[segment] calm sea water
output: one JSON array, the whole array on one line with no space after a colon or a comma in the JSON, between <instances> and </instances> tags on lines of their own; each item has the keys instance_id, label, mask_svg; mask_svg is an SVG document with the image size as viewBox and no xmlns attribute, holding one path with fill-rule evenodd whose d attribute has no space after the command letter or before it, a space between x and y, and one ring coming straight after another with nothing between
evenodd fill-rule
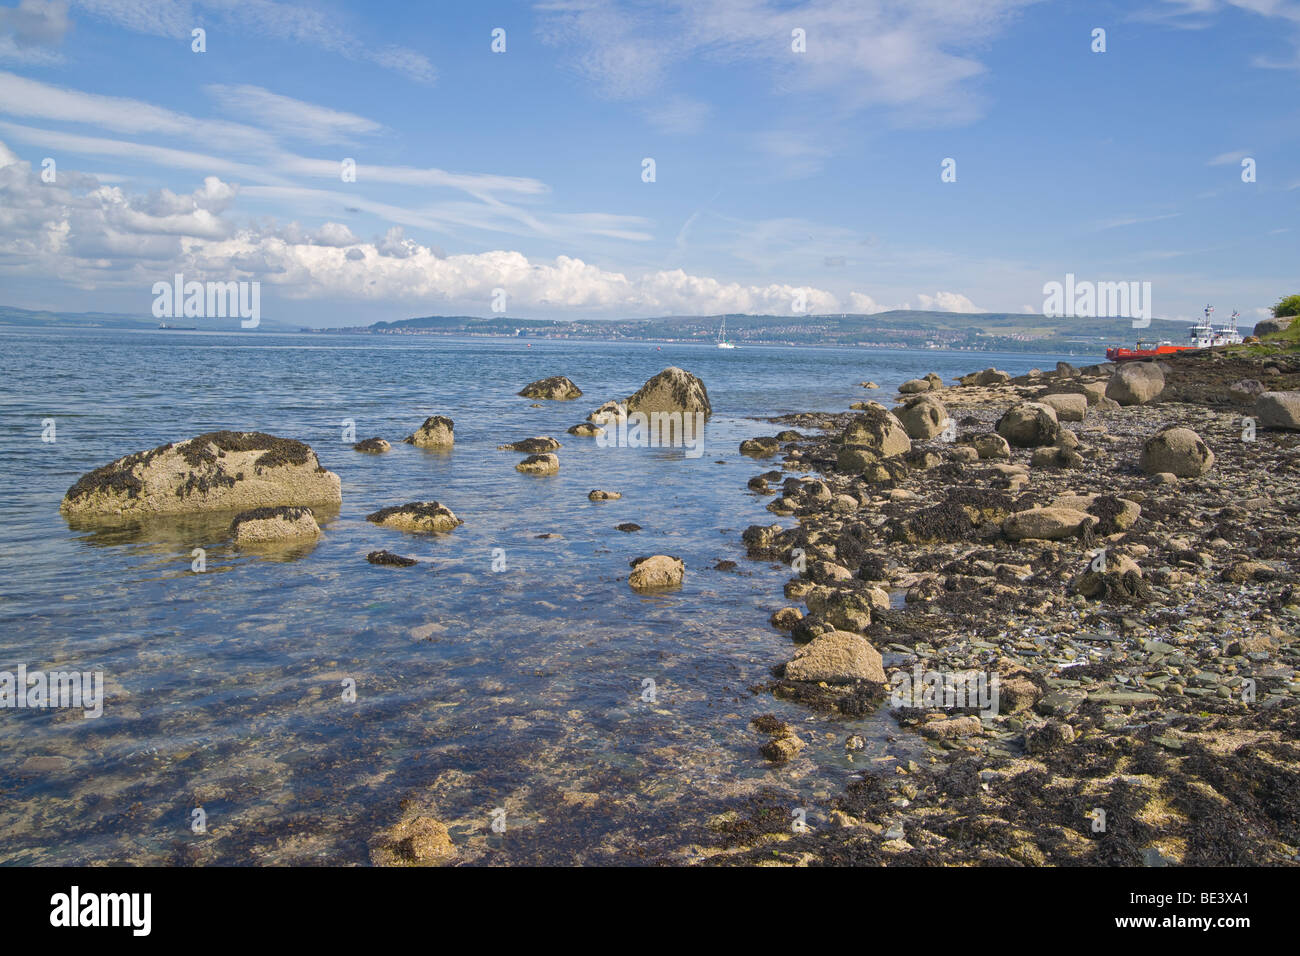
<instances>
[{"instance_id":1,"label":"calm sea water","mask_svg":"<svg viewBox=\"0 0 1300 956\"><path fill-rule=\"evenodd\" d=\"M365 864L377 832L416 811L444 820L468 863L628 863L656 853L688 859L703 826L731 800L767 785L788 793L792 806L837 792L846 778L916 747L883 713L861 721L828 720L749 692L791 648L767 623L789 572L746 559L738 535L750 523L777 521L744 484L769 466L740 457L739 441L777 429L754 419L799 410L838 410L931 370L947 378L993 364L1014 373L1053 365L1058 356L759 347L725 351L700 346L358 336L0 330L0 668L102 670L109 698L98 720L61 710L0 710L0 863ZM315 547L290 559L242 554L222 538L225 519L181 521L145 534L71 531L57 511L63 493L82 473L125 454L217 429L258 430L306 441L342 480L343 504ZM604 449L564 432L604 400L626 396L667 365L680 365L704 379L714 406L702 458L671 449ZM448 536L421 538L367 524L363 516L381 506L433 498L451 507L466 523ZM796 764L772 769L759 755L749 718L770 711L796 722L810 747ZM680 555L689 569L682 590L646 598L627 588L628 560L651 552ZM562 440L560 474L544 478L521 475L499 444L546 433ZM433 413L455 419L456 448L442 455L397 443ZM528 381L564 373L586 392L577 402L532 404L514 394ZM341 440L343 420L395 444L385 456L359 455ZM383 547L421 560L408 570L371 566L364 554ZM842 747L848 733L863 733L871 746L851 759ZM589 503L591 488L622 491L622 501ZM193 548L206 548L207 571L191 572ZM42 420L55 419L56 441L42 442ZM505 833L489 827L496 810L505 809ZM739 562L734 572L712 570L719 559ZM194 832L195 809L206 815L206 832ZM356 702L344 700L344 681L355 681ZM869 378L883 387L869 394L855 384ZM623 521L643 526L638 534L614 530Z\"/></svg>"}]
</instances>

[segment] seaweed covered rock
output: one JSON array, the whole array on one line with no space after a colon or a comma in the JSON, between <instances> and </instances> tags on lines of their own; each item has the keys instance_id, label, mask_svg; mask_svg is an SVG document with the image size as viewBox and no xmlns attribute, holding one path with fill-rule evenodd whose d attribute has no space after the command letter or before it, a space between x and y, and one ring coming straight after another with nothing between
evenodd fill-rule
<instances>
[{"instance_id":1,"label":"seaweed covered rock","mask_svg":"<svg viewBox=\"0 0 1300 956\"><path fill-rule=\"evenodd\" d=\"M703 413L706 419L711 416L712 410L707 391L701 379L689 372L677 367L669 367L652 377L635 393L626 400L627 412L641 412L645 413L664 412Z\"/></svg>"},{"instance_id":2,"label":"seaweed covered rock","mask_svg":"<svg viewBox=\"0 0 1300 956\"><path fill-rule=\"evenodd\" d=\"M366 454L380 454L388 452L391 448L390 443L384 439L379 437L372 437L356 443L352 446L352 450Z\"/></svg>"},{"instance_id":3,"label":"seaweed covered rock","mask_svg":"<svg viewBox=\"0 0 1300 956\"><path fill-rule=\"evenodd\" d=\"M458 855L447 826L430 816L417 816L393 827L375 840L371 855L372 863L378 866L440 865L448 863Z\"/></svg>"},{"instance_id":4,"label":"seaweed covered rock","mask_svg":"<svg viewBox=\"0 0 1300 956\"><path fill-rule=\"evenodd\" d=\"M1007 411L996 423L996 431L1014 447L1038 447L1055 444L1060 436L1060 426L1055 409L1048 405L1036 402L1023 402Z\"/></svg>"},{"instance_id":5,"label":"seaweed covered rock","mask_svg":"<svg viewBox=\"0 0 1300 956\"><path fill-rule=\"evenodd\" d=\"M583 393L574 382L564 376L553 376L528 384L518 394L523 397L546 400L571 400L580 397Z\"/></svg>"},{"instance_id":6,"label":"seaweed covered rock","mask_svg":"<svg viewBox=\"0 0 1300 956\"><path fill-rule=\"evenodd\" d=\"M596 437L604 434L605 430L598 425L588 422L582 422L567 429L567 433L573 435L580 437Z\"/></svg>"},{"instance_id":7,"label":"seaweed covered rock","mask_svg":"<svg viewBox=\"0 0 1300 956\"><path fill-rule=\"evenodd\" d=\"M536 475L549 475L556 474L559 469L559 457L552 453L543 453L530 455L515 466L516 470L522 473Z\"/></svg>"},{"instance_id":8,"label":"seaweed covered rock","mask_svg":"<svg viewBox=\"0 0 1300 956\"><path fill-rule=\"evenodd\" d=\"M291 506L274 506L254 509L240 513L233 519L229 530L236 543L242 545L270 544L275 542L318 537L320 529L310 508Z\"/></svg>"},{"instance_id":9,"label":"seaweed covered rock","mask_svg":"<svg viewBox=\"0 0 1300 956\"><path fill-rule=\"evenodd\" d=\"M540 436L521 440L497 446L499 450L506 450L529 454L541 454L554 451L562 447L559 441L549 436Z\"/></svg>"},{"instance_id":10,"label":"seaweed covered rock","mask_svg":"<svg viewBox=\"0 0 1300 956\"><path fill-rule=\"evenodd\" d=\"M839 458L841 470L860 471L872 462L905 454L911 450L911 440L899 419L882 406L874 405L854 417L843 430L840 437L842 448Z\"/></svg>"},{"instance_id":11,"label":"seaweed covered rock","mask_svg":"<svg viewBox=\"0 0 1300 956\"><path fill-rule=\"evenodd\" d=\"M321 466L313 450L304 443L257 432L220 431L203 434L187 441L129 455L84 475L66 493L59 510L67 518L125 518L172 515L219 510L239 511L281 505L324 506L341 504L340 477Z\"/></svg>"},{"instance_id":12,"label":"seaweed covered rock","mask_svg":"<svg viewBox=\"0 0 1300 956\"><path fill-rule=\"evenodd\" d=\"M1096 524L1099 520L1086 512L1068 508L1052 506L1018 512L1006 517L1002 527L1007 537L1016 540L1034 539L1039 540L1058 540L1078 535L1085 528Z\"/></svg>"},{"instance_id":13,"label":"seaweed covered rock","mask_svg":"<svg viewBox=\"0 0 1300 956\"><path fill-rule=\"evenodd\" d=\"M740 453L750 457L767 457L777 453L781 447L777 437L760 437L743 441L739 447Z\"/></svg>"},{"instance_id":14,"label":"seaweed covered rock","mask_svg":"<svg viewBox=\"0 0 1300 956\"><path fill-rule=\"evenodd\" d=\"M404 439L405 443L428 448L451 447L454 443L454 424L452 420L444 416L431 416L411 435Z\"/></svg>"},{"instance_id":15,"label":"seaweed covered rock","mask_svg":"<svg viewBox=\"0 0 1300 956\"><path fill-rule=\"evenodd\" d=\"M785 665L784 675L787 680L841 684L863 681L878 684L886 684L881 655L866 638L849 632L833 630L815 637L812 641L796 650L794 657Z\"/></svg>"},{"instance_id":16,"label":"seaweed covered rock","mask_svg":"<svg viewBox=\"0 0 1300 956\"><path fill-rule=\"evenodd\" d=\"M366 516L366 520L382 526L410 532L423 533L443 533L448 532L464 523L450 509L436 501L430 502L413 502L401 505L386 507Z\"/></svg>"}]
</instances>

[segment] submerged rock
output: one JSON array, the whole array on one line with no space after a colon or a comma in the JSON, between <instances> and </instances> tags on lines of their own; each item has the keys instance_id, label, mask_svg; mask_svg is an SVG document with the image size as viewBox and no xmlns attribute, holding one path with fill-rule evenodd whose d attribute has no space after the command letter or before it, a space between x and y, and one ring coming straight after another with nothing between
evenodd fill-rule
<instances>
[{"instance_id":1,"label":"submerged rock","mask_svg":"<svg viewBox=\"0 0 1300 956\"><path fill-rule=\"evenodd\" d=\"M604 428L589 422L584 422L570 427L567 431L570 434L581 437L596 437L605 433Z\"/></svg>"},{"instance_id":2,"label":"submerged rock","mask_svg":"<svg viewBox=\"0 0 1300 956\"><path fill-rule=\"evenodd\" d=\"M230 526L230 532L236 543L242 545L251 545L303 538L314 538L321 533L311 509L293 506L277 506L253 509L236 515Z\"/></svg>"},{"instance_id":3,"label":"submerged rock","mask_svg":"<svg viewBox=\"0 0 1300 956\"><path fill-rule=\"evenodd\" d=\"M59 510L68 518L164 516L215 510L237 511L282 505L337 505L341 502L340 477L321 466L313 450L304 443L257 432L222 431L203 434L187 441L129 455L84 475L65 495Z\"/></svg>"},{"instance_id":4,"label":"submerged rock","mask_svg":"<svg viewBox=\"0 0 1300 956\"><path fill-rule=\"evenodd\" d=\"M445 825L431 816L418 816L395 826L379 837L372 852L372 862L378 865L439 865L449 862L457 856L457 850Z\"/></svg>"},{"instance_id":5,"label":"submerged rock","mask_svg":"<svg viewBox=\"0 0 1300 956\"><path fill-rule=\"evenodd\" d=\"M448 532L464 523L450 509L436 501L430 502L413 502L397 506L386 507L366 516L367 521L387 527L410 532L423 533L443 533Z\"/></svg>"},{"instance_id":6,"label":"submerged rock","mask_svg":"<svg viewBox=\"0 0 1300 956\"><path fill-rule=\"evenodd\" d=\"M352 446L353 450L361 453L372 454L381 454L387 452L391 449L390 443L384 439L379 437L373 437L360 441Z\"/></svg>"},{"instance_id":7,"label":"submerged rock","mask_svg":"<svg viewBox=\"0 0 1300 956\"><path fill-rule=\"evenodd\" d=\"M656 555L638 559L633 562L633 569L628 579L629 586L638 591L648 591L672 588L680 586L684 577L684 562L675 557L664 555Z\"/></svg>"},{"instance_id":8,"label":"submerged rock","mask_svg":"<svg viewBox=\"0 0 1300 956\"><path fill-rule=\"evenodd\" d=\"M517 394L523 397L548 400L571 400L580 397L583 393L570 379L564 376L553 376L529 384Z\"/></svg>"},{"instance_id":9,"label":"submerged rock","mask_svg":"<svg viewBox=\"0 0 1300 956\"><path fill-rule=\"evenodd\" d=\"M532 454L515 466L516 470L526 474L541 475L551 475L557 473L559 469L559 457L551 453Z\"/></svg>"},{"instance_id":10,"label":"submerged rock","mask_svg":"<svg viewBox=\"0 0 1300 956\"><path fill-rule=\"evenodd\" d=\"M444 416L433 416L426 419L424 423L410 436L404 439L405 443L428 448L449 447L454 444L454 424L452 420Z\"/></svg>"},{"instance_id":11,"label":"submerged rock","mask_svg":"<svg viewBox=\"0 0 1300 956\"><path fill-rule=\"evenodd\" d=\"M588 493L588 499L592 502L618 500L622 498L622 493L595 489Z\"/></svg>"},{"instance_id":12,"label":"submerged rock","mask_svg":"<svg viewBox=\"0 0 1300 956\"><path fill-rule=\"evenodd\" d=\"M760 437L744 440L739 447L740 453L750 457L767 457L777 453L781 447L777 437Z\"/></svg>"},{"instance_id":13,"label":"submerged rock","mask_svg":"<svg viewBox=\"0 0 1300 956\"><path fill-rule=\"evenodd\" d=\"M540 454L557 450L563 446L559 441L549 436L539 436L497 446L499 450L506 450L529 454Z\"/></svg>"},{"instance_id":14,"label":"submerged rock","mask_svg":"<svg viewBox=\"0 0 1300 956\"><path fill-rule=\"evenodd\" d=\"M383 566L406 567L413 566L418 563L416 559L399 555L386 550L368 552L366 558L369 563Z\"/></svg>"}]
</instances>

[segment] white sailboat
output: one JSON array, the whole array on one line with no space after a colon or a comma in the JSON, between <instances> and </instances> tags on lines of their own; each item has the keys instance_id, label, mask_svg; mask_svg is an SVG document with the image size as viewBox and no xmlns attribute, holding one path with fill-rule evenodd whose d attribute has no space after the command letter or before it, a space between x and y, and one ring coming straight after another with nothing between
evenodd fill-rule
<instances>
[{"instance_id":1,"label":"white sailboat","mask_svg":"<svg viewBox=\"0 0 1300 956\"><path fill-rule=\"evenodd\" d=\"M734 344L727 342L725 330L725 317L723 317L717 348L722 349L734 349L737 347Z\"/></svg>"}]
</instances>

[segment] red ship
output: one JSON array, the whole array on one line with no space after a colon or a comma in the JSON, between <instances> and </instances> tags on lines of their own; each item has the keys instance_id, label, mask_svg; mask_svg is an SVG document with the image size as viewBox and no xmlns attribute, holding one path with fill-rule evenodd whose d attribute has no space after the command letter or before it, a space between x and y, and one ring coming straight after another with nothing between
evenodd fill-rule
<instances>
[{"instance_id":1,"label":"red ship","mask_svg":"<svg viewBox=\"0 0 1300 956\"><path fill-rule=\"evenodd\" d=\"M1211 323L1210 315L1215 310L1207 304L1203 320L1189 330L1189 345L1175 345L1167 340L1158 343L1137 341L1135 349L1114 346L1107 349L1106 356L1109 361L1117 362L1150 359L1185 351L1211 348L1216 346L1241 344L1243 340L1237 328L1238 312L1234 311L1228 323L1217 329Z\"/></svg>"}]
</instances>

